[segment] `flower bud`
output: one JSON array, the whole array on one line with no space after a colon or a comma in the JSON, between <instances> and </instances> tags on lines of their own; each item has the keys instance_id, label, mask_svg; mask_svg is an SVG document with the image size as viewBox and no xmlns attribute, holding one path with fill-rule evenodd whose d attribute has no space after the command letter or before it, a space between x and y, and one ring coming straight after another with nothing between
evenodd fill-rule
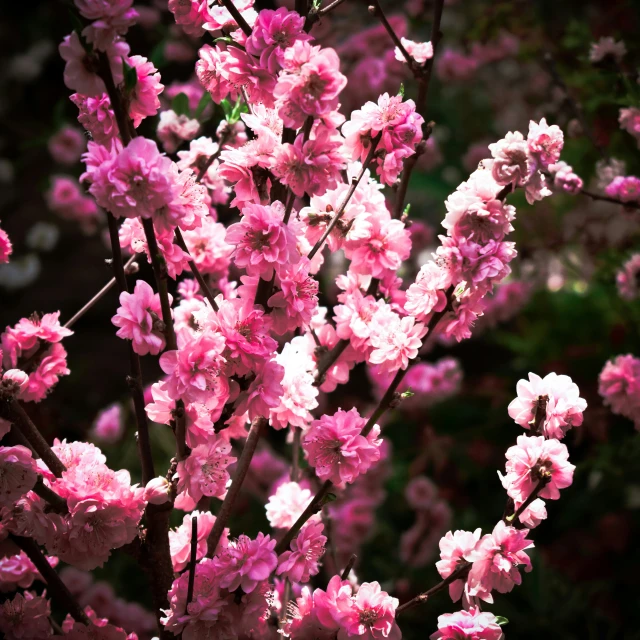
<instances>
[{"instance_id":1,"label":"flower bud","mask_svg":"<svg viewBox=\"0 0 640 640\"><path fill-rule=\"evenodd\" d=\"M144 495L144 499L148 502L152 504L158 505L166 503L170 497L171 484L163 477L156 477L148 482L145 488Z\"/></svg>"}]
</instances>

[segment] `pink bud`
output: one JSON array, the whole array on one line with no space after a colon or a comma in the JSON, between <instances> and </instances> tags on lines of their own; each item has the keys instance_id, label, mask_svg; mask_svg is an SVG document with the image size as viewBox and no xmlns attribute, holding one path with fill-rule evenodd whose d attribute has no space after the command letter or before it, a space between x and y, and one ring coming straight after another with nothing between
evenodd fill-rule
<instances>
[{"instance_id":1,"label":"pink bud","mask_svg":"<svg viewBox=\"0 0 640 640\"><path fill-rule=\"evenodd\" d=\"M4 372L0 386L0 397L7 398L14 397L18 397L23 390L29 384L29 376L21 370L17 369L11 369Z\"/></svg>"},{"instance_id":2,"label":"pink bud","mask_svg":"<svg viewBox=\"0 0 640 640\"><path fill-rule=\"evenodd\" d=\"M169 497L171 486L165 477L156 477L148 482L145 488L144 497L147 502L157 505L166 503L169 499Z\"/></svg>"}]
</instances>

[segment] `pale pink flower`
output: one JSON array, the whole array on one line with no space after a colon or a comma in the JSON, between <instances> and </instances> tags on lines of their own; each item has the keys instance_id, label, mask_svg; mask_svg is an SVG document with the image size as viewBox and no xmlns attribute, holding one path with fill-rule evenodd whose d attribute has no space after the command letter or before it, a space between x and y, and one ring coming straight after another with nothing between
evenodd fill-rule
<instances>
[{"instance_id":1,"label":"pale pink flower","mask_svg":"<svg viewBox=\"0 0 640 640\"><path fill-rule=\"evenodd\" d=\"M29 383L29 376L23 371L19 369L8 369L2 373L0 380L0 399L5 400L15 398L22 398L24 394L28 391ZM7 424L11 424L5 421Z\"/></svg>"},{"instance_id":2,"label":"pale pink flower","mask_svg":"<svg viewBox=\"0 0 640 640\"><path fill-rule=\"evenodd\" d=\"M266 515L272 528L289 529L297 520L311 501L313 496L310 490L301 486L298 482L292 482L280 484L274 494L269 497L266 506Z\"/></svg>"},{"instance_id":3,"label":"pale pink flower","mask_svg":"<svg viewBox=\"0 0 640 640\"><path fill-rule=\"evenodd\" d=\"M50 611L49 601L44 596L38 596L34 592L26 591L22 593L18 593L11 599L6 599L0 606L0 631L9 639L38 640L52 636L51 626L49 621Z\"/></svg>"},{"instance_id":4,"label":"pale pink flower","mask_svg":"<svg viewBox=\"0 0 640 640\"><path fill-rule=\"evenodd\" d=\"M623 41L616 41L613 37L607 36L603 36L596 42L591 43L589 54L589 60L595 63L603 61L606 57L611 56L618 64L626 54L626 47Z\"/></svg>"},{"instance_id":5,"label":"pale pink flower","mask_svg":"<svg viewBox=\"0 0 640 640\"><path fill-rule=\"evenodd\" d=\"M169 540L170 550L174 573L180 573L186 569L191 559L192 518L197 518L197 536L196 559L200 562L207 554L207 539L215 523L216 517L208 512L201 512L196 510L185 515L181 525L177 528L169 531ZM226 547L228 540L228 529L225 527L219 546Z\"/></svg>"},{"instance_id":6,"label":"pale pink flower","mask_svg":"<svg viewBox=\"0 0 640 640\"><path fill-rule=\"evenodd\" d=\"M219 279L227 275L234 247L226 242L226 228L211 217L207 217L203 219L200 227L192 230L183 231L183 236L191 257L202 274L210 274L214 279Z\"/></svg>"},{"instance_id":7,"label":"pale pink flower","mask_svg":"<svg viewBox=\"0 0 640 640\"><path fill-rule=\"evenodd\" d=\"M285 551L280 555L278 567L276 573L296 583L304 583L309 581L311 576L315 575L320 571L319 561L325 551L326 536L322 535L324 524L319 516L314 516L303 525L298 534L290 543L291 551Z\"/></svg>"},{"instance_id":8,"label":"pale pink flower","mask_svg":"<svg viewBox=\"0 0 640 640\"><path fill-rule=\"evenodd\" d=\"M526 429L530 429L540 402L544 402L546 397L546 411L541 427L547 437L561 439L570 428L581 425L583 421L583 413L587 406L586 401L578 396L580 392L576 384L568 376L551 373L542 379L534 373L529 373L529 380L520 380L517 385L517 391L518 397L511 402L508 409L509 415L521 426Z\"/></svg>"},{"instance_id":9,"label":"pale pink flower","mask_svg":"<svg viewBox=\"0 0 640 640\"><path fill-rule=\"evenodd\" d=\"M564 143L564 138L562 130L556 125L547 125L546 119L542 118L538 123L530 120L527 141L530 154L539 164L545 170L549 165L558 162Z\"/></svg>"},{"instance_id":10,"label":"pale pink flower","mask_svg":"<svg viewBox=\"0 0 640 640\"><path fill-rule=\"evenodd\" d=\"M421 267L414 283L409 286L406 298L405 311L420 321L426 320L433 311L439 312L445 308L447 301L445 290L449 284L449 278L446 270L433 261L429 261Z\"/></svg>"},{"instance_id":11,"label":"pale pink flower","mask_svg":"<svg viewBox=\"0 0 640 640\"><path fill-rule=\"evenodd\" d=\"M72 165L79 161L82 154L86 147L86 138L78 128L69 126L65 126L50 138L48 142L48 150L55 162L67 165Z\"/></svg>"},{"instance_id":12,"label":"pale pink flower","mask_svg":"<svg viewBox=\"0 0 640 640\"><path fill-rule=\"evenodd\" d=\"M10 507L20 498L33 488L37 479L37 471L36 464L29 449L20 445L6 447L0 445L0 505Z\"/></svg>"},{"instance_id":13,"label":"pale pink flower","mask_svg":"<svg viewBox=\"0 0 640 640\"><path fill-rule=\"evenodd\" d=\"M183 114L179 116L172 110L161 111L159 121L156 132L158 138L162 143L164 148L167 153L174 153L183 142L191 140L198 134L200 127L199 121Z\"/></svg>"},{"instance_id":14,"label":"pale pink flower","mask_svg":"<svg viewBox=\"0 0 640 640\"><path fill-rule=\"evenodd\" d=\"M96 63L95 56L87 52L83 46L77 33L74 31L69 35L65 37L59 47L60 56L65 60L64 79L65 85L70 89L87 96L98 96L104 93L106 89L103 80L95 73ZM127 43L119 38L112 41L104 51L109 61L110 68L115 84L119 85L123 80L123 61L128 58L129 48Z\"/></svg>"},{"instance_id":15,"label":"pale pink flower","mask_svg":"<svg viewBox=\"0 0 640 640\"><path fill-rule=\"evenodd\" d=\"M481 529L477 528L473 533L463 530L449 531L445 536L441 538L439 543L440 551L440 560L436 563L436 567L441 577L445 579L466 562L471 562L476 559L475 550L481 538ZM449 593L451 598L454 602L460 599L463 593L465 582L462 578L452 582L449 586Z\"/></svg>"},{"instance_id":16,"label":"pale pink flower","mask_svg":"<svg viewBox=\"0 0 640 640\"><path fill-rule=\"evenodd\" d=\"M313 422L303 439L302 446L310 466L314 467L317 475L322 481L329 480L340 487L353 482L360 475L365 473L380 457L380 449L381 441L378 437L381 429L376 424L366 436L360 434L367 421L360 416L355 408L347 412L340 409L333 416L325 415Z\"/></svg>"},{"instance_id":17,"label":"pale pink flower","mask_svg":"<svg viewBox=\"0 0 640 640\"><path fill-rule=\"evenodd\" d=\"M202 3L197 0L169 0L168 4L168 8L174 16L176 22L188 36L200 37L204 35L204 29L202 28L205 22L205 11L203 11Z\"/></svg>"},{"instance_id":18,"label":"pale pink flower","mask_svg":"<svg viewBox=\"0 0 640 640\"><path fill-rule=\"evenodd\" d=\"M93 424L91 431L92 436L98 441L112 444L118 441L124 433L124 425L122 413L122 408L120 404L116 403L100 411Z\"/></svg>"},{"instance_id":19,"label":"pale pink flower","mask_svg":"<svg viewBox=\"0 0 640 640\"><path fill-rule=\"evenodd\" d=\"M438 617L438 631L430 635L430 640L501 640L503 636L502 630L494 614L490 612L482 612L479 607L470 607L469 610L464 610L451 614L444 614Z\"/></svg>"},{"instance_id":20,"label":"pale pink flower","mask_svg":"<svg viewBox=\"0 0 640 640\"><path fill-rule=\"evenodd\" d=\"M376 640L383 638L398 640L402 639L402 634L395 620L395 612L400 602L382 590L378 582L364 582L359 587L349 606L344 606L342 602L338 602L341 629L338 634L338 640L345 640L355 638L361 638L365 640Z\"/></svg>"},{"instance_id":21,"label":"pale pink flower","mask_svg":"<svg viewBox=\"0 0 640 640\"><path fill-rule=\"evenodd\" d=\"M231 225L227 231L225 242L230 245L235 247L232 257L237 267L246 268L248 275L257 275L268 281L273 275L273 270L275 266L297 263L300 259L300 255L297 249L295 235L290 226L283 224L284 206L276 200L272 205L266 206L255 204L246 205L242 211L243 215L241 222Z\"/></svg>"},{"instance_id":22,"label":"pale pink flower","mask_svg":"<svg viewBox=\"0 0 640 640\"><path fill-rule=\"evenodd\" d=\"M518 566L523 565L526 572L530 572L532 568L530 559L525 550L534 547L533 543L527 538L528 530L519 530L507 525L501 520L496 525L492 533L484 536L476 547L477 557L474 561L468 577L467 589L469 597L477 597L488 602L494 601L490 591L495 590L501 593L506 593L512 591L514 585L519 585L522 580Z\"/></svg>"},{"instance_id":23,"label":"pale pink flower","mask_svg":"<svg viewBox=\"0 0 640 640\"><path fill-rule=\"evenodd\" d=\"M255 541L245 535L241 535L237 540L229 541L228 546L220 550L213 560L217 570L221 586L231 591L241 588L247 594L252 592L261 581L268 579L269 575L276 569L278 562L274 549L277 541L259 532Z\"/></svg>"},{"instance_id":24,"label":"pale pink flower","mask_svg":"<svg viewBox=\"0 0 640 640\"><path fill-rule=\"evenodd\" d=\"M170 500L171 486L170 482L164 476L159 476L152 479L146 484L144 491L144 497L145 501L155 505L165 504Z\"/></svg>"},{"instance_id":25,"label":"pale pink flower","mask_svg":"<svg viewBox=\"0 0 640 640\"><path fill-rule=\"evenodd\" d=\"M200 445L192 449L188 457L178 462L176 474L178 481L177 490L181 501L192 503L194 507L203 496L224 498L228 486L230 482L230 477L227 467L237 459L231 455L231 447L229 442L218 436L212 436L207 444Z\"/></svg>"},{"instance_id":26,"label":"pale pink flower","mask_svg":"<svg viewBox=\"0 0 640 640\"><path fill-rule=\"evenodd\" d=\"M133 350L140 355L156 355L164 349L166 343L164 334L165 328L161 319L162 314L159 294L155 293L150 285L142 280L137 280L133 293L123 292L119 295L121 304L111 322L120 329L115 333L120 338L132 340ZM172 302L172 296L169 294L169 301Z\"/></svg>"},{"instance_id":27,"label":"pale pink flower","mask_svg":"<svg viewBox=\"0 0 640 640\"><path fill-rule=\"evenodd\" d=\"M421 65L425 63L429 59L433 57L433 46L431 42L416 42L403 37L400 38L401 43L407 52L415 62ZM399 47L396 47L394 52L396 60L402 62L406 62L405 57Z\"/></svg>"},{"instance_id":28,"label":"pale pink flower","mask_svg":"<svg viewBox=\"0 0 640 640\"><path fill-rule=\"evenodd\" d=\"M546 479L547 483L539 493L540 498L559 499L561 490L571 485L575 466L568 462L569 453L566 446L555 439L546 439L542 436L530 436L522 435L517 438L517 445L509 448L506 453L507 462L506 467L507 474L502 478L502 483L508 494L514 501L521 504L532 494L541 480Z\"/></svg>"},{"instance_id":29,"label":"pale pink flower","mask_svg":"<svg viewBox=\"0 0 640 640\"><path fill-rule=\"evenodd\" d=\"M616 282L618 290L620 296L626 300L632 300L637 298L640 293L640 254L634 254L630 259L626 261L620 270L616 273Z\"/></svg>"},{"instance_id":30,"label":"pale pink flower","mask_svg":"<svg viewBox=\"0 0 640 640\"><path fill-rule=\"evenodd\" d=\"M529 153L529 147L521 132L508 132L504 138L495 143L488 145L494 160L492 167L492 176L499 185L505 186L510 184L514 186L525 185L528 181L534 169Z\"/></svg>"},{"instance_id":31,"label":"pale pink flower","mask_svg":"<svg viewBox=\"0 0 640 640\"><path fill-rule=\"evenodd\" d=\"M599 376L599 385L598 392L602 397L605 405L610 406L613 413L622 415L634 421L636 429L640 429L640 359L628 354L618 356L614 359L608 361Z\"/></svg>"}]
</instances>

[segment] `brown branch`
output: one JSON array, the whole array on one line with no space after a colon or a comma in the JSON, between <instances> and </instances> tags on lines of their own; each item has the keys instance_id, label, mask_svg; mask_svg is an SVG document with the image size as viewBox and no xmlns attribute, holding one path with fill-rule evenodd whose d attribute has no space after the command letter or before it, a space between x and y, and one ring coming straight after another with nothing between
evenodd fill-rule
<instances>
[{"instance_id":1,"label":"brown branch","mask_svg":"<svg viewBox=\"0 0 640 640\"><path fill-rule=\"evenodd\" d=\"M324 8L314 10L313 7L306 16L304 27L304 31L308 33L316 22L320 21L319 20L344 2L346 0L335 0Z\"/></svg>"},{"instance_id":2,"label":"brown branch","mask_svg":"<svg viewBox=\"0 0 640 640\"><path fill-rule=\"evenodd\" d=\"M197 516L192 516L191 523L192 527L191 530L190 553L189 567L188 586L185 609L185 614L188 614L188 607L193 598L197 558L197 549L198 521Z\"/></svg>"},{"instance_id":3,"label":"brown branch","mask_svg":"<svg viewBox=\"0 0 640 640\"><path fill-rule=\"evenodd\" d=\"M232 0L219 0L229 12L246 36L250 36L252 33L252 29L243 17L235 6Z\"/></svg>"},{"instance_id":4,"label":"brown branch","mask_svg":"<svg viewBox=\"0 0 640 640\"><path fill-rule=\"evenodd\" d=\"M34 564L47 585L48 590L54 601L58 603L62 609L68 612L77 621L89 626L91 623L85 612L76 601L65 584L51 565L38 546L31 538L19 536L10 533L8 538L23 551Z\"/></svg>"},{"instance_id":5,"label":"brown branch","mask_svg":"<svg viewBox=\"0 0 640 640\"><path fill-rule=\"evenodd\" d=\"M374 157L377 147L382 135L382 131L371 140L371 145L367 156L358 175L352 179L351 185L343 201L335 215L320 239L316 243L309 253L307 257L311 260L322 247L325 241L333 230L343 215L347 205L354 194L358 186Z\"/></svg>"},{"instance_id":6,"label":"brown branch","mask_svg":"<svg viewBox=\"0 0 640 640\"><path fill-rule=\"evenodd\" d=\"M624 202L618 199L604 195L599 194L589 191L583 188L579 193L584 196L588 197L593 200L598 201L602 201L607 202L621 206L630 209L640 210L640 202L634 201L628 202Z\"/></svg>"},{"instance_id":7,"label":"brown branch","mask_svg":"<svg viewBox=\"0 0 640 640\"><path fill-rule=\"evenodd\" d=\"M300 468L300 458L301 438L302 430L296 427L292 427L293 431L292 461L291 473L290 476L292 482L297 482L299 478Z\"/></svg>"},{"instance_id":8,"label":"brown branch","mask_svg":"<svg viewBox=\"0 0 640 640\"><path fill-rule=\"evenodd\" d=\"M232 482L224 499L213 528L207 540L208 548L208 555L211 557L215 554L219 541L228 522L237 498L247 473L263 429L267 423L267 418L260 417L255 419L252 424L243 449L238 459Z\"/></svg>"},{"instance_id":9,"label":"brown branch","mask_svg":"<svg viewBox=\"0 0 640 640\"><path fill-rule=\"evenodd\" d=\"M345 580L348 579L350 573L354 566L357 559L357 555L352 554L349 559L346 565L341 574L341 580Z\"/></svg>"}]
</instances>

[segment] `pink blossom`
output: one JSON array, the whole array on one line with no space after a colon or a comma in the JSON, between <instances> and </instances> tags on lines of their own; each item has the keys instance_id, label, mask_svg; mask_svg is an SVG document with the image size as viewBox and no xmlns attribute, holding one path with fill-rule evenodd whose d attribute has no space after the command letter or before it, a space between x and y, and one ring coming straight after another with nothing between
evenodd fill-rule
<instances>
[{"instance_id":1,"label":"pink blossom","mask_svg":"<svg viewBox=\"0 0 640 640\"><path fill-rule=\"evenodd\" d=\"M324 553L327 539L322 533L324 526L320 517L314 516L302 526L298 534L290 543L291 551L285 551L280 555L278 567L276 573L294 582L301 583L309 582L311 576L319 572L319 561Z\"/></svg>"},{"instance_id":2,"label":"pink blossom","mask_svg":"<svg viewBox=\"0 0 640 640\"><path fill-rule=\"evenodd\" d=\"M598 392L602 397L605 405L610 406L613 412L624 416L634 421L636 429L640 429L640 359L628 354L618 356L614 359L608 361L601 372L599 378L599 385Z\"/></svg>"},{"instance_id":3,"label":"pink blossom","mask_svg":"<svg viewBox=\"0 0 640 640\"><path fill-rule=\"evenodd\" d=\"M401 37L400 40L404 48L415 62L421 65L425 63L429 59L433 57L433 46L431 42L416 42L403 37ZM396 60L403 62L407 62L401 49L397 46L394 51Z\"/></svg>"},{"instance_id":4,"label":"pink blossom","mask_svg":"<svg viewBox=\"0 0 640 640\"><path fill-rule=\"evenodd\" d=\"M231 591L241 588L247 594L252 592L257 586L259 582L268 578L272 571L276 569L278 563L276 554L273 550L276 545L276 540L272 540L270 536L259 533L255 541L242 534L237 540L229 541L228 546L220 550L214 560L221 586Z\"/></svg>"},{"instance_id":5,"label":"pink blossom","mask_svg":"<svg viewBox=\"0 0 640 640\"><path fill-rule=\"evenodd\" d=\"M583 181L578 175L574 173L573 168L565 162L559 161L548 166L548 170L552 173L555 187L573 195L579 194L583 187Z\"/></svg>"},{"instance_id":6,"label":"pink blossom","mask_svg":"<svg viewBox=\"0 0 640 640\"><path fill-rule=\"evenodd\" d=\"M146 485L144 491L144 498L146 502L156 505L165 504L171 499L171 484L165 477L160 476L150 480Z\"/></svg>"},{"instance_id":7,"label":"pink blossom","mask_svg":"<svg viewBox=\"0 0 640 640\"><path fill-rule=\"evenodd\" d=\"M124 426L122 412L122 408L120 404L116 403L101 411L95 419L91 432L93 437L98 441L112 444L118 441L124 433Z\"/></svg>"},{"instance_id":8,"label":"pink blossom","mask_svg":"<svg viewBox=\"0 0 640 640\"><path fill-rule=\"evenodd\" d=\"M98 96L104 93L106 89L103 80L96 74L97 62L94 56L88 53L83 46L77 33L74 31L69 35L65 37L59 47L59 53L66 63L64 73L65 85L70 89L87 96ZM115 39L103 50L108 58L111 72L116 86L123 81L123 61L128 57L129 47L126 42L120 39Z\"/></svg>"},{"instance_id":9,"label":"pink blossom","mask_svg":"<svg viewBox=\"0 0 640 640\"><path fill-rule=\"evenodd\" d=\"M132 120L135 127L137 128L145 117L155 116L160 108L159 94L163 91L164 87L160 82L160 75L152 62L143 57L135 54L127 59L127 64L135 69L137 76L137 80L130 97L128 110L129 116Z\"/></svg>"},{"instance_id":10,"label":"pink blossom","mask_svg":"<svg viewBox=\"0 0 640 640\"><path fill-rule=\"evenodd\" d=\"M9 369L1 373L3 374L0 380L0 399L5 400L15 398L22 398L28 389L29 383L29 377L24 371L17 369ZM10 423L8 423L7 432L10 430Z\"/></svg>"},{"instance_id":11,"label":"pink blossom","mask_svg":"<svg viewBox=\"0 0 640 640\"><path fill-rule=\"evenodd\" d=\"M521 426L526 429L530 428L539 404L546 397L546 412L541 424L541 428L547 437L561 439L569 429L575 426L581 426L583 419L583 413L587 406L586 401L579 397L579 390L576 384L567 376L550 373L543 379L533 373L529 373L529 381L520 380L517 385L517 391L518 397L511 402L508 409L509 415Z\"/></svg>"},{"instance_id":12,"label":"pink blossom","mask_svg":"<svg viewBox=\"0 0 640 640\"><path fill-rule=\"evenodd\" d=\"M5 264L9 262L9 256L12 254L13 250L12 244L8 235L6 231L0 228L0 264Z\"/></svg>"},{"instance_id":13,"label":"pink blossom","mask_svg":"<svg viewBox=\"0 0 640 640\"><path fill-rule=\"evenodd\" d=\"M178 498L186 504L193 503L192 509L200 500L204 496L224 498L230 477L227 467L236 460L231 454L231 446L225 439L212 437L207 444L200 445L192 449L188 457L178 462L176 475L178 479Z\"/></svg>"},{"instance_id":14,"label":"pink blossom","mask_svg":"<svg viewBox=\"0 0 640 640\"><path fill-rule=\"evenodd\" d=\"M633 107L619 109L619 121L620 127L638 140L640 145L640 109Z\"/></svg>"},{"instance_id":15,"label":"pink blossom","mask_svg":"<svg viewBox=\"0 0 640 640\"><path fill-rule=\"evenodd\" d=\"M191 558L192 518L197 518L197 538L196 557L198 561L204 558L207 552L207 539L215 523L216 517L208 512L201 512L196 510L184 516L182 523L178 528L169 531L169 541L174 573L180 573L186 569ZM220 544L220 548L226 546L228 541L228 529L225 528Z\"/></svg>"},{"instance_id":16,"label":"pink blossom","mask_svg":"<svg viewBox=\"0 0 640 640\"><path fill-rule=\"evenodd\" d=\"M405 306L405 311L420 321L425 320L434 311L439 312L445 308L447 302L445 291L448 285L448 273L435 262L430 261L421 267L414 283L409 286Z\"/></svg>"},{"instance_id":17,"label":"pink blossom","mask_svg":"<svg viewBox=\"0 0 640 640\"><path fill-rule=\"evenodd\" d=\"M86 146L86 140L81 131L75 127L65 126L50 138L48 144L49 151L53 159L60 164L71 165L79 161L82 154Z\"/></svg>"},{"instance_id":18,"label":"pink blossom","mask_svg":"<svg viewBox=\"0 0 640 640\"><path fill-rule=\"evenodd\" d=\"M326 629L336 631L340 629L343 612L348 612L352 605L352 588L348 580L343 580L337 575L332 577L327 586L326 592L321 589L316 589L313 593L313 602L317 619Z\"/></svg>"},{"instance_id":19,"label":"pink blossom","mask_svg":"<svg viewBox=\"0 0 640 640\"><path fill-rule=\"evenodd\" d=\"M184 239L190 254L202 274L210 274L215 278L221 278L227 274L234 248L226 242L226 231L225 226L206 216L199 228L182 232Z\"/></svg>"},{"instance_id":20,"label":"pink blossom","mask_svg":"<svg viewBox=\"0 0 640 640\"><path fill-rule=\"evenodd\" d=\"M517 445L509 448L506 453L507 462L506 467L507 474L501 480L508 494L517 503L522 504L536 488L541 479L548 482L539 493L540 498L559 499L561 490L571 485L575 466L568 462L568 449L565 445L554 439L547 440L542 436L532 436L520 435L517 440Z\"/></svg>"},{"instance_id":21,"label":"pink blossom","mask_svg":"<svg viewBox=\"0 0 640 640\"><path fill-rule=\"evenodd\" d=\"M52 636L51 626L49 621L50 609L49 601L43 596L38 596L34 592L26 591L22 593L18 593L11 599L6 599L0 606L0 629L7 638L26 639L38 640Z\"/></svg>"},{"instance_id":22,"label":"pink blossom","mask_svg":"<svg viewBox=\"0 0 640 640\"><path fill-rule=\"evenodd\" d=\"M405 496L409 505L412 509L419 510L428 509L432 504L437 494L437 489L433 482L425 476L418 476L411 479L408 483L405 489Z\"/></svg>"},{"instance_id":23,"label":"pink blossom","mask_svg":"<svg viewBox=\"0 0 640 640\"><path fill-rule=\"evenodd\" d=\"M616 176L613 180L605 189L605 193L612 198L618 199L624 203L631 202L640 203L640 178L633 176Z\"/></svg>"},{"instance_id":24,"label":"pink blossom","mask_svg":"<svg viewBox=\"0 0 640 640\"><path fill-rule=\"evenodd\" d=\"M70 371L67 366L67 353L63 346L58 343L54 343L48 349L44 350L34 371L29 374L29 382L27 388L21 392L20 398L26 402L40 402L53 388L58 383L59 377L69 375Z\"/></svg>"},{"instance_id":25,"label":"pink blossom","mask_svg":"<svg viewBox=\"0 0 640 640\"><path fill-rule=\"evenodd\" d=\"M508 132L504 138L495 143L488 145L494 160L492 167L492 176L497 183L503 186L511 184L515 187L527 183L534 169L529 153L529 147L521 132Z\"/></svg>"},{"instance_id":26,"label":"pink blossom","mask_svg":"<svg viewBox=\"0 0 640 640\"><path fill-rule=\"evenodd\" d=\"M206 14L199 0L169 0L168 5L169 11L174 14L174 18L176 22L186 34L196 37L201 37L204 33L203 24L204 26Z\"/></svg>"},{"instance_id":27,"label":"pink blossom","mask_svg":"<svg viewBox=\"0 0 640 640\"><path fill-rule=\"evenodd\" d=\"M282 383L284 375L284 369L274 360L268 360L264 365L250 385L245 394L241 395L236 406L236 415L247 413L250 421L258 417L268 417L271 410L279 406L284 390Z\"/></svg>"},{"instance_id":28,"label":"pink blossom","mask_svg":"<svg viewBox=\"0 0 640 640\"><path fill-rule=\"evenodd\" d=\"M503 636L502 631L494 614L490 612L482 612L479 607L470 607L469 610L464 610L451 614L444 614L438 617L438 631L429 636L431 640L501 640Z\"/></svg>"},{"instance_id":29,"label":"pink blossom","mask_svg":"<svg viewBox=\"0 0 640 640\"><path fill-rule=\"evenodd\" d=\"M116 36L125 34L135 22L139 12L131 7L133 0L119 0L115 2L105 2L101 0L76 0L76 5L82 16L93 21L83 29L82 34L87 40L91 44L98 50L105 50Z\"/></svg>"},{"instance_id":30,"label":"pink blossom","mask_svg":"<svg viewBox=\"0 0 640 640\"><path fill-rule=\"evenodd\" d=\"M512 590L513 586L521 584L521 577L518 566L523 564L526 572L530 572L532 568L530 559L525 550L533 547L533 543L527 539L528 531L516 529L507 525L502 521L498 521L492 533L484 536L476 547L477 557L474 561L468 577L468 592L470 597L477 597L488 602L494 601L490 592L494 589L500 593L506 593Z\"/></svg>"},{"instance_id":31,"label":"pink blossom","mask_svg":"<svg viewBox=\"0 0 640 640\"><path fill-rule=\"evenodd\" d=\"M33 488L37 480L36 465L30 450L25 447L19 445L8 447L0 446L0 505L11 507L21 497Z\"/></svg>"},{"instance_id":32,"label":"pink blossom","mask_svg":"<svg viewBox=\"0 0 640 640\"><path fill-rule=\"evenodd\" d=\"M202 85L211 95L214 102L219 103L230 94L231 99L237 98L237 89L231 85L225 73L225 65L230 57L230 54L225 50L205 44L199 51L199 59L196 64L196 73L199 80Z\"/></svg>"},{"instance_id":33,"label":"pink blossom","mask_svg":"<svg viewBox=\"0 0 640 640\"><path fill-rule=\"evenodd\" d=\"M626 261L620 270L616 273L616 284L620 296L626 300L632 300L638 297L640 290L640 254L633 254L630 259Z\"/></svg>"},{"instance_id":34,"label":"pink blossom","mask_svg":"<svg viewBox=\"0 0 640 640\"><path fill-rule=\"evenodd\" d=\"M292 482L280 484L274 494L269 497L266 506L266 515L272 528L289 529L297 520L312 500L312 494L310 490L301 486L298 482Z\"/></svg>"},{"instance_id":35,"label":"pink blossom","mask_svg":"<svg viewBox=\"0 0 640 640\"><path fill-rule=\"evenodd\" d=\"M591 43L589 55L589 60L595 63L603 61L606 57L611 56L618 64L626 54L626 48L623 41L617 41L612 37L608 37L602 37L596 42Z\"/></svg>"},{"instance_id":36,"label":"pink blossom","mask_svg":"<svg viewBox=\"0 0 640 640\"><path fill-rule=\"evenodd\" d=\"M241 222L233 224L228 228L225 240L228 245L235 246L232 256L237 267L246 268L248 275L258 275L267 281L272 277L274 266L297 263L301 258L297 249L295 236L291 228L283 223L284 207L280 202L276 201L272 205L266 206L254 204L249 204L242 210L243 216Z\"/></svg>"},{"instance_id":37,"label":"pink blossom","mask_svg":"<svg viewBox=\"0 0 640 640\"><path fill-rule=\"evenodd\" d=\"M380 457L379 428L376 424L366 436L360 434L366 423L354 408L347 412L340 409L333 416L325 415L313 422L303 439L302 446L310 465L315 468L317 476L323 481L328 480L341 487L352 482L360 475L365 473Z\"/></svg>"},{"instance_id":38,"label":"pink blossom","mask_svg":"<svg viewBox=\"0 0 640 640\"><path fill-rule=\"evenodd\" d=\"M556 125L548 126L544 117L537 123L530 120L527 142L530 154L539 164L545 170L549 165L558 162L564 143L564 137L560 128Z\"/></svg>"},{"instance_id":39,"label":"pink blossom","mask_svg":"<svg viewBox=\"0 0 640 640\"><path fill-rule=\"evenodd\" d=\"M70 96L71 101L77 106L79 111L78 120L86 130L90 133L92 138L96 143L107 146L118 135L117 125L110 101L107 94L103 93L97 96L88 96L76 93Z\"/></svg>"},{"instance_id":40,"label":"pink blossom","mask_svg":"<svg viewBox=\"0 0 640 640\"><path fill-rule=\"evenodd\" d=\"M167 110L160 113L160 119L156 131L158 139L162 142L164 148L167 153L174 153L183 142L191 140L198 134L200 127L198 120L190 118L184 114L179 116L172 110Z\"/></svg>"},{"instance_id":41,"label":"pink blossom","mask_svg":"<svg viewBox=\"0 0 640 640\"><path fill-rule=\"evenodd\" d=\"M334 49L310 45L307 41L298 39L282 54L280 62L284 70L279 76L273 92L276 102L276 108L286 127L300 128L307 116L319 117L335 110L338 105L338 96L347 83L346 77L339 72L340 62L337 54Z\"/></svg>"},{"instance_id":42,"label":"pink blossom","mask_svg":"<svg viewBox=\"0 0 640 640\"><path fill-rule=\"evenodd\" d=\"M395 620L395 612L399 601L382 590L378 582L363 582L348 607L341 607L342 602L338 602L341 628L338 636L338 640L345 640L353 638L362 638L368 640L376 640L382 638L389 638L393 640L401 640L402 634Z\"/></svg>"},{"instance_id":43,"label":"pink blossom","mask_svg":"<svg viewBox=\"0 0 640 640\"><path fill-rule=\"evenodd\" d=\"M22 589L28 589L33 584L34 580L42 580L41 576L33 563L23 551L16 555L10 555L0 558L0 592L10 592L14 591L19 587ZM52 567L56 566L58 562L57 558L53 557L46 558Z\"/></svg>"},{"instance_id":44,"label":"pink blossom","mask_svg":"<svg viewBox=\"0 0 640 640\"><path fill-rule=\"evenodd\" d=\"M133 293L121 292L120 297L121 304L111 322L119 329L116 334L120 338L132 340L133 350L140 355L156 355L164 349L165 345L164 324L161 319L162 314L159 294L155 293L150 285L142 280L137 280ZM171 304L172 298L169 294L169 300Z\"/></svg>"},{"instance_id":45,"label":"pink blossom","mask_svg":"<svg viewBox=\"0 0 640 640\"><path fill-rule=\"evenodd\" d=\"M440 551L440 560L436 563L436 567L441 577L446 579L466 562L473 562L476 558L475 551L481 537L481 529L476 529L473 533L463 530L449 531L445 536L441 538L439 543ZM465 582L462 578L452 582L449 586L449 593L451 598L454 602L460 599L464 590Z\"/></svg>"}]
</instances>

